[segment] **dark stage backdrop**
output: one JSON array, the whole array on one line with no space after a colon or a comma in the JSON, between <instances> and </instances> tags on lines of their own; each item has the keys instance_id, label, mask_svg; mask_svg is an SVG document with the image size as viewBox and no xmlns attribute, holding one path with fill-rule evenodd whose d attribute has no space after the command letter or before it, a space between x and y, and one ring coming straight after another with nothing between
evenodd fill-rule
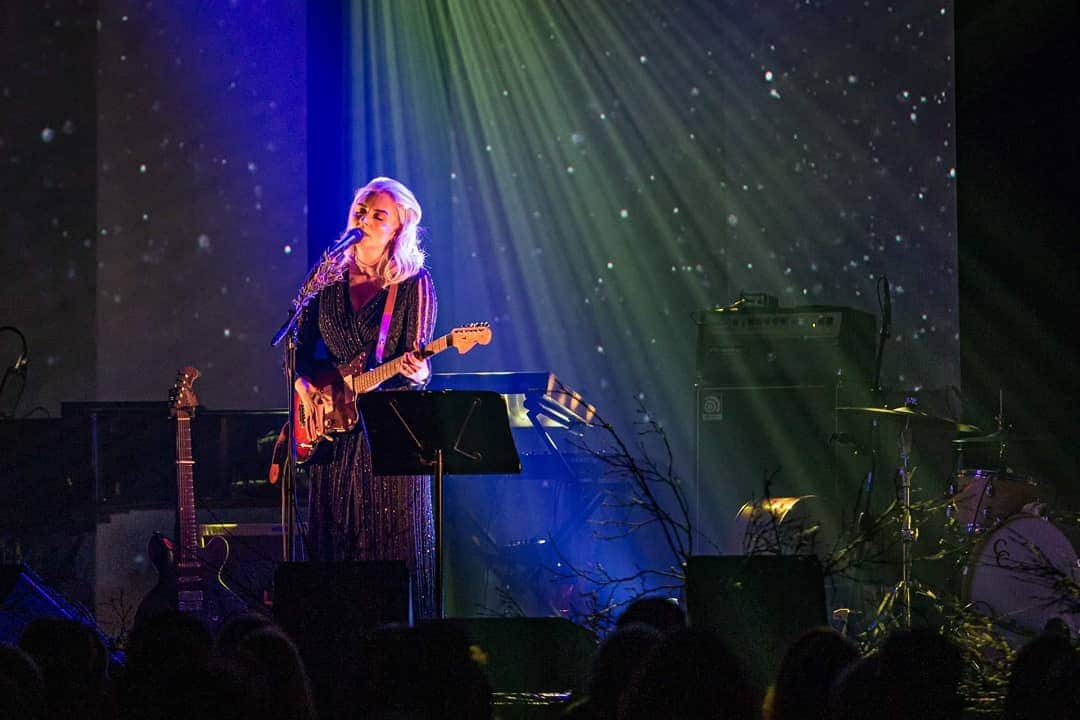
<instances>
[{"instance_id":1,"label":"dark stage backdrop","mask_svg":"<svg viewBox=\"0 0 1080 720\"><path fill-rule=\"evenodd\" d=\"M0 396L0 416L56 413L62 400L86 400L94 398L96 385L95 344L96 233L95 228L96 119L94 62L96 48L94 3L73 0L42 7L35 3L7 3L0 12L0 326L16 326L26 339L28 361L25 376L8 375ZM0 374L17 362L24 349L16 332L4 331L0 333Z\"/></svg>"},{"instance_id":2,"label":"dark stage backdrop","mask_svg":"<svg viewBox=\"0 0 1080 720\"><path fill-rule=\"evenodd\" d=\"M100 4L98 91L98 260L97 305L98 397L109 400L164 399L178 367L190 363L204 372L198 388L201 401L211 407L262 408L286 405L278 353L270 351L267 343L286 315L290 298L306 266L305 85L305 10L303 4L271 1L184 5L106 0Z\"/></svg>"}]
</instances>

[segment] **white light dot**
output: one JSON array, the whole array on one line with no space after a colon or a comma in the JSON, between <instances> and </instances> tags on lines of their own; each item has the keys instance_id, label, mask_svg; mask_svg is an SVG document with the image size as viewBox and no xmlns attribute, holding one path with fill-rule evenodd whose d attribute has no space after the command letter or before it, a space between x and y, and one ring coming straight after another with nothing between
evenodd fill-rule
<instances>
[{"instance_id":1,"label":"white light dot","mask_svg":"<svg viewBox=\"0 0 1080 720\"><path fill-rule=\"evenodd\" d=\"M639 62L642 64L646 64L647 62L647 56L643 55L642 54L639 58Z\"/></svg>"},{"instance_id":2,"label":"white light dot","mask_svg":"<svg viewBox=\"0 0 1080 720\"><path fill-rule=\"evenodd\" d=\"M145 164L140 164L139 169L140 174L145 174L147 171L147 165Z\"/></svg>"},{"instance_id":3,"label":"white light dot","mask_svg":"<svg viewBox=\"0 0 1080 720\"><path fill-rule=\"evenodd\" d=\"M223 331L223 335L226 339L227 338L231 337L231 329L226 327Z\"/></svg>"},{"instance_id":4,"label":"white light dot","mask_svg":"<svg viewBox=\"0 0 1080 720\"><path fill-rule=\"evenodd\" d=\"M44 127L41 132L41 140L46 143L50 142L54 139L55 135L55 131L49 127Z\"/></svg>"},{"instance_id":5,"label":"white light dot","mask_svg":"<svg viewBox=\"0 0 1080 720\"><path fill-rule=\"evenodd\" d=\"M284 246L283 250L284 254L289 255L292 253L292 246L288 244Z\"/></svg>"},{"instance_id":6,"label":"white light dot","mask_svg":"<svg viewBox=\"0 0 1080 720\"><path fill-rule=\"evenodd\" d=\"M605 352L604 348L601 344L596 347L596 351L601 354Z\"/></svg>"},{"instance_id":7,"label":"white light dot","mask_svg":"<svg viewBox=\"0 0 1080 720\"><path fill-rule=\"evenodd\" d=\"M610 261L607 264L607 269L611 270L612 269L614 268L614 263Z\"/></svg>"},{"instance_id":8,"label":"white light dot","mask_svg":"<svg viewBox=\"0 0 1080 720\"><path fill-rule=\"evenodd\" d=\"M764 78L766 82L772 82L774 79L774 73L770 70L766 70L764 74Z\"/></svg>"},{"instance_id":9,"label":"white light dot","mask_svg":"<svg viewBox=\"0 0 1080 720\"><path fill-rule=\"evenodd\" d=\"M738 222L738 216L733 213L727 216L727 224L731 227L737 226Z\"/></svg>"},{"instance_id":10,"label":"white light dot","mask_svg":"<svg viewBox=\"0 0 1080 720\"><path fill-rule=\"evenodd\" d=\"M629 217L629 213L627 209L626 210L625 208L620 210L619 214L621 219L626 219Z\"/></svg>"},{"instance_id":11,"label":"white light dot","mask_svg":"<svg viewBox=\"0 0 1080 720\"><path fill-rule=\"evenodd\" d=\"M569 174L574 174L575 171L574 166L570 165L566 167L566 173Z\"/></svg>"}]
</instances>

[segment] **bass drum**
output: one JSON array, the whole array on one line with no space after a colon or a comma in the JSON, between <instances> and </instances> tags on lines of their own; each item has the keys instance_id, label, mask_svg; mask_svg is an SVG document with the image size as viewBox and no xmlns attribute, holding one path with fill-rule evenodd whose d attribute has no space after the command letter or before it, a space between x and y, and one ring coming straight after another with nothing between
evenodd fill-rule
<instances>
[{"instance_id":1,"label":"bass drum","mask_svg":"<svg viewBox=\"0 0 1080 720\"><path fill-rule=\"evenodd\" d=\"M823 502L813 494L797 497L772 498L745 504L740 508L724 549L726 554L737 555L813 555L823 560L834 550L836 538L835 529L825 520Z\"/></svg>"},{"instance_id":2,"label":"bass drum","mask_svg":"<svg viewBox=\"0 0 1080 720\"><path fill-rule=\"evenodd\" d=\"M1050 620L1059 619L1067 625L1074 637L1080 627L1077 612L1080 607L1080 599L1069 592L1080 577L1077 552L1064 534L1046 519L1036 515L1023 513L1010 517L976 544L964 569L963 599L977 612L994 619L1000 626L1008 640L1015 645L1042 631Z\"/></svg>"}]
</instances>

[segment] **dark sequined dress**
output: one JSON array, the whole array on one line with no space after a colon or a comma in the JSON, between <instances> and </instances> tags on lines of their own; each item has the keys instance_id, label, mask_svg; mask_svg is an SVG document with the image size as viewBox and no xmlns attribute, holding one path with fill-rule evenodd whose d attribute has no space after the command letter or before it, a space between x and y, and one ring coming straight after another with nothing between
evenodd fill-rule
<instances>
[{"instance_id":1,"label":"dark sequined dress","mask_svg":"<svg viewBox=\"0 0 1080 720\"><path fill-rule=\"evenodd\" d=\"M308 525L305 536L309 560L405 560L411 574L414 615L427 618L434 614L434 529L430 478L425 476L374 476L371 455L366 434L359 429L335 437L308 463L309 477ZM325 287L303 312L298 335L297 370L303 375L315 358L325 354L334 363L346 362L361 352L374 353L387 294L385 287L357 312L352 309L347 280ZM400 283L383 356L385 362L411 349L417 339L426 344L431 340L437 307L436 293L428 271L422 269L419 274ZM405 378L398 376L381 388L406 386Z\"/></svg>"}]
</instances>

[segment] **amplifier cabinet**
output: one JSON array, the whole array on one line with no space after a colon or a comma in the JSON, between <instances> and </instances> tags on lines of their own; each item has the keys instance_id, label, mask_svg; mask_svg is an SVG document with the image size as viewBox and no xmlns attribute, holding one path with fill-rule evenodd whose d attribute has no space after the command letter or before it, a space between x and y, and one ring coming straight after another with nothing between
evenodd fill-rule
<instances>
[{"instance_id":1,"label":"amplifier cabinet","mask_svg":"<svg viewBox=\"0 0 1080 720\"><path fill-rule=\"evenodd\" d=\"M698 313L696 368L699 386L787 386L836 384L838 380L849 386L870 386L873 381L873 366L876 348L876 318L871 314L852 309L827 306L808 306L770 311L717 309Z\"/></svg>"}]
</instances>

